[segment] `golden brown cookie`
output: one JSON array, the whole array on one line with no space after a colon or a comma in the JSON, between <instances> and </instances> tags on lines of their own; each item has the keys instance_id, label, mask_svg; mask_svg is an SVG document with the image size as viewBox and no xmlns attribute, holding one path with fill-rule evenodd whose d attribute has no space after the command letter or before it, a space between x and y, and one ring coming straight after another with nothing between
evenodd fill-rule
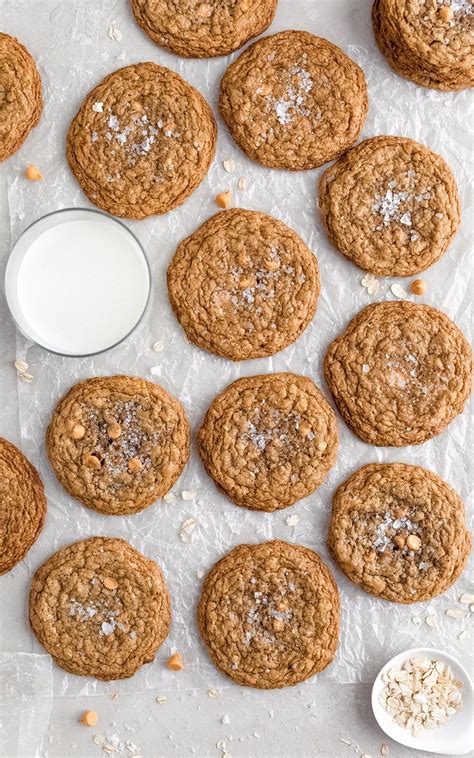
<instances>
[{"instance_id":1,"label":"golden brown cookie","mask_svg":"<svg viewBox=\"0 0 474 758\"><path fill-rule=\"evenodd\" d=\"M457 580L464 568L471 548L471 537L465 526L464 505L455 491L436 474L418 466L394 463L365 465L339 487L334 496L328 543L332 556L349 579L370 594L398 603L412 603L426 601L444 592Z\"/></svg>"},{"instance_id":2,"label":"golden brown cookie","mask_svg":"<svg viewBox=\"0 0 474 758\"><path fill-rule=\"evenodd\" d=\"M166 494L179 477L189 457L190 441L190 428L184 409L178 401L160 386L140 378L128 376L109 376L89 379L74 385L56 407L47 432L47 451L52 466L63 487L74 497L90 508L111 515L129 514L141 511Z\"/></svg>"},{"instance_id":3,"label":"golden brown cookie","mask_svg":"<svg viewBox=\"0 0 474 758\"><path fill-rule=\"evenodd\" d=\"M171 619L170 598L162 572L157 564L140 553L124 540L115 538L94 537L75 543L54 553L36 572L33 578L29 598L29 620L37 639L61 668L76 675L90 676L103 680L116 680L130 677L142 666L153 661L156 652L168 635Z\"/></svg>"},{"instance_id":4,"label":"golden brown cookie","mask_svg":"<svg viewBox=\"0 0 474 758\"><path fill-rule=\"evenodd\" d=\"M198 435L199 452L208 473L222 490L237 504L254 510L273 511L284 508L309 495L320 485L335 462L338 444L335 414L323 395L310 379L290 373L278 373L242 378L231 384L211 404Z\"/></svg>"},{"instance_id":5,"label":"golden brown cookie","mask_svg":"<svg viewBox=\"0 0 474 758\"><path fill-rule=\"evenodd\" d=\"M6 440L0 437L0 575L8 572L24 558L42 531L47 511L47 503L42 482L37 470L32 466L20 450Z\"/></svg>"},{"instance_id":6,"label":"golden brown cookie","mask_svg":"<svg viewBox=\"0 0 474 758\"><path fill-rule=\"evenodd\" d=\"M39 123L43 107L42 88L41 79L34 60L26 48L14 37L0 32L0 161L7 159L20 148L31 130Z\"/></svg>"},{"instance_id":7,"label":"golden brown cookie","mask_svg":"<svg viewBox=\"0 0 474 758\"><path fill-rule=\"evenodd\" d=\"M368 108L367 87L362 70L337 47L326 40L302 31L286 31L262 39L252 45L229 67L222 80L219 103L221 113L235 141L249 157L267 167L295 170L312 169L334 159L344 152L357 140L365 120Z\"/></svg>"},{"instance_id":8,"label":"golden brown cookie","mask_svg":"<svg viewBox=\"0 0 474 758\"><path fill-rule=\"evenodd\" d=\"M278 0L179 0L178 4L176 0L131 0L132 9L137 21L151 39L159 45L181 56L203 58L227 55L241 47L249 39L259 35L266 30L273 20Z\"/></svg>"},{"instance_id":9,"label":"golden brown cookie","mask_svg":"<svg viewBox=\"0 0 474 758\"><path fill-rule=\"evenodd\" d=\"M182 204L199 185L207 172L214 155L217 136L217 127L210 108L200 93L174 72L153 63L141 63L122 68L106 77L86 98L70 127L67 138L67 157L71 168L86 195L95 205L116 216L139 219L155 214L162 214Z\"/></svg>"},{"instance_id":10,"label":"golden brown cookie","mask_svg":"<svg viewBox=\"0 0 474 758\"><path fill-rule=\"evenodd\" d=\"M368 306L352 319L344 333L332 342L326 354L324 365L325 377L341 415L355 434L366 443L377 445L401 446L421 443L440 433L462 410L470 394L472 362L471 349L463 334L447 315L431 306L402 302L382 302Z\"/></svg>"},{"instance_id":11,"label":"golden brown cookie","mask_svg":"<svg viewBox=\"0 0 474 758\"><path fill-rule=\"evenodd\" d=\"M383 276L408 276L421 272L437 261L446 251L460 224L460 203L455 180L449 167L441 157L415 141L403 137L383 136L365 140L341 157L322 176L319 189L319 204L322 220L331 241L343 255L364 270Z\"/></svg>"},{"instance_id":12,"label":"golden brown cookie","mask_svg":"<svg viewBox=\"0 0 474 758\"><path fill-rule=\"evenodd\" d=\"M426 87L447 91L458 90L474 86L474 3L470 0L375 0L372 11L373 28L378 45L390 65L398 74Z\"/></svg>"},{"instance_id":13,"label":"golden brown cookie","mask_svg":"<svg viewBox=\"0 0 474 758\"><path fill-rule=\"evenodd\" d=\"M265 214L253 211L235 209L222 212L210 219L180 244L168 269L168 290L172 306L190 341L207 350L236 361L272 355L294 342L309 324L315 312L320 286L317 261L313 254L297 234L280 221Z\"/></svg>"},{"instance_id":14,"label":"golden brown cookie","mask_svg":"<svg viewBox=\"0 0 474 758\"><path fill-rule=\"evenodd\" d=\"M340 606L338 589L330 571L317 554L306 548L277 540L255 545L239 545L214 565L204 581L197 614L200 633L214 664L233 680L242 685L266 689L280 688L301 682L326 668L334 658L338 644Z\"/></svg>"}]
</instances>

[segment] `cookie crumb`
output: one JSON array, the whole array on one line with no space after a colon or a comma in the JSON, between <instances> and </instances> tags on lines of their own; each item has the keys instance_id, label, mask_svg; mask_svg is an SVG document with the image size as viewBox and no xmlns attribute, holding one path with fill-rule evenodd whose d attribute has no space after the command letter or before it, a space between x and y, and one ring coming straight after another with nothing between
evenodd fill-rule
<instances>
[{"instance_id":1,"label":"cookie crumb","mask_svg":"<svg viewBox=\"0 0 474 758\"><path fill-rule=\"evenodd\" d=\"M81 723L89 727L93 727L97 724L98 716L96 712L91 710L87 710L83 712L83 713L80 719Z\"/></svg>"},{"instance_id":2,"label":"cookie crumb","mask_svg":"<svg viewBox=\"0 0 474 758\"><path fill-rule=\"evenodd\" d=\"M166 664L167 668L173 671L181 671L184 667L181 654L178 651L168 658Z\"/></svg>"}]
</instances>

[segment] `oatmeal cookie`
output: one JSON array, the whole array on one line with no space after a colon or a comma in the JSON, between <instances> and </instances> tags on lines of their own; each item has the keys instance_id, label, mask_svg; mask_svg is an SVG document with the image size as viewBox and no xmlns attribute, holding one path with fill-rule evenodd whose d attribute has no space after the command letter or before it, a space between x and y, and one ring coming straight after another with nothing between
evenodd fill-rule
<instances>
[{"instance_id":1,"label":"oatmeal cookie","mask_svg":"<svg viewBox=\"0 0 474 758\"><path fill-rule=\"evenodd\" d=\"M334 496L328 543L332 556L349 579L370 594L398 603L412 603L426 601L446 591L458 578L465 566L471 547L471 537L465 525L463 504L456 492L436 474L421 467L397 463L365 465L339 487Z\"/></svg>"},{"instance_id":2,"label":"oatmeal cookie","mask_svg":"<svg viewBox=\"0 0 474 758\"><path fill-rule=\"evenodd\" d=\"M251 38L259 35L267 29L273 20L278 0L209 0L205 3L201 0L155 0L131 0L132 9L137 21L150 38L159 45L183 57L205 58L226 55L238 49Z\"/></svg>"},{"instance_id":3,"label":"oatmeal cookie","mask_svg":"<svg viewBox=\"0 0 474 758\"><path fill-rule=\"evenodd\" d=\"M198 609L198 623L201 636L215 665L238 684L265 689L279 688L296 684L323 670L334 659L338 645L340 606L338 589L330 571L317 554L306 548L277 540L255 545L239 545L214 565L204 581Z\"/></svg>"},{"instance_id":4,"label":"oatmeal cookie","mask_svg":"<svg viewBox=\"0 0 474 758\"><path fill-rule=\"evenodd\" d=\"M343 255L363 269L379 276L411 276L424 270L437 261L446 251L460 224L460 203L455 180L449 167L441 157L415 141L403 137L383 136L365 140L336 161L322 176L319 189L319 204L322 220L331 241Z\"/></svg>"},{"instance_id":5,"label":"oatmeal cookie","mask_svg":"<svg viewBox=\"0 0 474 758\"><path fill-rule=\"evenodd\" d=\"M340 412L346 423L359 438L368 443L380 446L401 446L421 443L440 433L461 412L470 394L472 361L471 350L463 334L447 315L429 306L403 301L399 302L385 302L369 305L353 318L342 335L332 342L327 352L324 363L325 378Z\"/></svg>"},{"instance_id":6,"label":"oatmeal cookie","mask_svg":"<svg viewBox=\"0 0 474 758\"><path fill-rule=\"evenodd\" d=\"M0 32L0 162L5 160L18 150L26 139L31 130L39 123L43 109L42 86L41 79L34 60L28 51L16 38L4 33Z\"/></svg>"},{"instance_id":7,"label":"oatmeal cookie","mask_svg":"<svg viewBox=\"0 0 474 758\"><path fill-rule=\"evenodd\" d=\"M284 508L309 495L320 485L335 462L338 444L335 414L323 395L310 379L290 373L279 373L242 378L227 387L211 404L198 435L199 452L208 473L222 490L237 504L254 510L273 511Z\"/></svg>"},{"instance_id":8,"label":"oatmeal cookie","mask_svg":"<svg viewBox=\"0 0 474 758\"><path fill-rule=\"evenodd\" d=\"M217 135L217 127L210 108L200 93L174 72L153 63L141 63L122 68L106 77L86 98L70 127L67 138L67 157L71 168L86 195L96 205L115 216L139 219L155 214L162 214L182 204L199 185L207 172L214 155Z\"/></svg>"},{"instance_id":9,"label":"oatmeal cookie","mask_svg":"<svg viewBox=\"0 0 474 758\"><path fill-rule=\"evenodd\" d=\"M0 437L0 575L8 572L24 558L41 533L46 516L47 504L42 481L37 471L29 462L20 450L7 440Z\"/></svg>"},{"instance_id":10,"label":"oatmeal cookie","mask_svg":"<svg viewBox=\"0 0 474 758\"><path fill-rule=\"evenodd\" d=\"M75 543L56 552L37 570L33 578L29 598L29 621L37 639L60 667L73 674L107 680L128 678L146 663L152 662L156 652L168 635L171 619L170 598L162 572L157 564L140 553L124 540L115 538L94 537Z\"/></svg>"},{"instance_id":11,"label":"oatmeal cookie","mask_svg":"<svg viewBox=\"0 0 474 758\"><path fill-rule=\"evenodd\" d=\"M221 212L210 219L180 244L168 270L168 291L172 306L190 341L207 350L236 361L272 355L294 342L309 324L315 312L320 288L317 259L298 235L281 222L265 214L253 211L235 209Z\"/></svg>"},{"instance_id":12,"label":"oatmeal cookie","mask_svg":"<svg viewBox=\"0 0 474 758\"><path fill-rule=\"evenodd\" d=\"M326 40L303 31L287 31L261 39L252 45L230 66L222 79L219 104L221 113L235 141L249 157L267 167L300 170L315 168L341 155L357 140L365 120L368 107L367 87L362 70L337 47Z\"/></svg>"},{"instance_id":13,"label":"oatmeal cookie","mask_svg":"<svg viewBox=\"0 0 474 758\"><path fill-rule=\"evenodd\" d=\"M110 376L89 379L73 386L56 408L47 432L47 452L56 476L67 491L89 508L111 515L129 514L141 511L166 494L179 477L189 457L190 441L190 428L184 409L178 401L159 386L143 379L129 376Z\"/></svg>"},{"instance_id":14,"label":"oatmeal cookie","mask_svg":"<svg viewBox=\"0 0 474 758\"><path fill-rule=\"evenodd\" d=\"M474 0L375 0L372 12L373 28L379 48L395 72L423 86L446 91L458 90L474 86Z\"/></svg>"}]
</instances>

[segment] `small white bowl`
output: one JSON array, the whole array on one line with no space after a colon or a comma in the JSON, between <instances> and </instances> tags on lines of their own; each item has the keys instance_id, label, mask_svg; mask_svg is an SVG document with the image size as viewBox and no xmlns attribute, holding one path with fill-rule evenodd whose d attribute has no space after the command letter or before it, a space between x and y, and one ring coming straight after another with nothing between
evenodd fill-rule
<instances>
[{"instance_id":1,"label":"small white bowl","mask_svg":"<svg viewBox=\"0 0 474 758\"><path fill-rule=\"evenodd\" d=\"M372 707L375 718L382 730L393 740L410 748L445 755L465 755L474 748L473 701L473 685L468 673L465 669L456 659L440 650L429 648L417 648L405 651L395 656L385 664L375 679L372 691ZM403 728L394 722L392 718L379 702L379 696L385 685L382 679L383 673L394 666L399 665L408 659L423 656L433 660L439 660L449 666L455 678L463 682L462 697L463 709L450 718L444 726L425 731L417 737L413 737L410 730Z\"/></svg>"}]
</instances>

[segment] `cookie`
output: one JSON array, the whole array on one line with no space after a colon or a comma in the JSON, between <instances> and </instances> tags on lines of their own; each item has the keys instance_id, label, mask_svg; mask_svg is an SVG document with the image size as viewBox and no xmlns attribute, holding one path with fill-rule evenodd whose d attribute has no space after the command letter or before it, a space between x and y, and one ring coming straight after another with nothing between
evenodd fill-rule
<instances>
[{"instance_id":1,"label":"cookie","mask_svg":"<svg viewBox=\"0 0 474 758\"><path fill-rule=\"evenodd\" d=\"M170 598L162 572L157 564L140 553L124 540L115 538L94 537L75 543L56 552L37 570L33 578L29 598L29 618L31 627L38 640L59 666L70 673L105 680L129 678L146 663L152 662L156 652L168 635L171 619Z\"/></svg>"},{"instance_id":2,"label":"cookie","mask_svg":"<svg viewBox=\"0 0 474 758\"><path fill-rule=\"evenodd\" d=\"M138 23L152 40L159 45L183 57L204 58L227 55L239 48L251 38L259 35L266 30L273 20L278 0L210 0L204 3L197 0L182 0L178 3L173 0L131 0L132 10Z\"/></svg>"},{"instance_id":3,"label":"cookie","mask_svg":"<svg viewBox=\"0 0 474 758\"><path fill-rule=\"evenodd\" d=\"M309 495L320 485L335 462L338 444L335 414L323 395L310 379L289 372L241 378L231 384L211 404L198 435L199 452L207 472L221 489L238 505L254 510L273 511L284 508Z\"/></svg>"},{"instance_id":4,"label":"cookie","mask_svg":"<svg viewBox=\"0 0 474 758\"><path fill-rule=\"evenodd\" d=\"M222 212L214 216L180 244L168 270L168 292L173 309L189 340L200 347L235 361L273 355L295 341L309 324L315 312L320 289L317 259L297 234L280 221L262 213L237 209Z\"/></svg>"},{"instance_id":5,"label":"cookie","mask_svg":"<svg viewBox=\"0 0 474 758\"><path fill-rule=\"evenodd\" d=\"M210 107L200 93L174 72L153 63L142 63L122 68L106 77L86 98L69 129L67 137L67 156L71 169L86 195L97 206L115 216L139 219L155 214L163 214L182 204L201 183L207 172L215 152L217 129Z\"/></svg>"},{"instance_id":6,"label":"cookie","mask_svg":"<svg viewBox=\"0 0 474 758\"><path fill-rule=\"evenodd\" d=\"M286 31L262 39L252 45L228 68L221 82L219 105L221 113L234 139L248 157L267 167L294 170L302 170L315 168L341 155L357 140L366 118L368 107L367 87L362 70L337 47L326 40L302 31Z\"/></svg>"},{"instance_id":7,"label":"cookie","mask_svg":"<svg viewBox=\"0 0 474 758\"><path fill-rule=\"evenodd\" d=\"M182 405L161 387L143 379L129 376L110 376L89 379L74 385L56 407L47 432L47 452L56 476L67 492L91 509L110 515L131 514L145 509L168 492L180 475L189 457L190 443L190 430L188 421Z\"/></svg>"},{"instance_id":8,"label":"cookie","mask_svg":"<svg viewBox=\"0 0 474 758\"><path fill-rule=\"evenodd\" d=\"M465 526L464 505L455 491L436 474L418 466L394 463L365 465L339 487L334 496L328 543L332 556L349 579L370 594L398 603L412 603L425 601L443 593L457 580L464 568L471 548L471 537Z\"/></svg>"},{"instance_id":9,"label":"cookie","mask_svg":"<svg viewBox=\"0 0 474 758\"><path fill-rule=\"evenodd\" d=\"M372 11L373 28L379 48L395 72L423 86L445 91L458 90L474 86L474 43L473 39L474 5L472 0L375 0Z\"/></svg>"},{"instance_id":10,"label":"cookie","mask_svg":"<svg viewBox=\"0 0 474 758\"><path fill-rule=\"evenodd\" d=\"M374 274L384 276L411 276L424 270L437 261L446 251L460 224L460 203L455 180L449 167L441 157L424 146L410 139L392 136L382 136L363 141L339 159L322 176L319 189L319 204L322 220L331 241L343 255L361 268Z\"/></svg>"},{"instance_id":11,"label":"cookie","mask_svg":"<svg viewBox=\"0 0 474 758\"><path fill-rule=\"evenodd\" d=\"M20 450L6 440L0 437L0 575L8 572L24 558L41 533L46 516L47 503L42 482L37 470L32 466Z\"/></svg>"},{"instance_id":12,"label":"cookie","mask_svg":"<svg viewBox=\"0 0 474 758\"><path fill-rule=\"evenodd\" d=\"M340 602L338 589L330 571L317 554L306 548L277 540L261 544L237 546L212 568L204 582L197 612L200 634L215 665L238 684L265 689L279 688L296 684L325 669L335 657L339 635Z\"/></svg>"},{"instance_id":13,"label":"cookie","mask_svg":"<svg viewBox=\"0 0 474 758\"><path fill-rule=\"evenodd\" d=\"M0 161L6 160L19 149L26 139L31 130L39 123L43 109L42 86L41 79L34 60L28 51L16 38L4 33L0 32Z\"/></svg>"},{"instance_id":14,"label":"cookie","mask_svg":"<svg viewBox=\"0 0 474 758\"><path fill-rule=\"evenodd\" d=\"M365 442L376 445L401 446L422 443L441 432L461 412L470 394L472 358L470 347L463 334L447 315L432 307L407 301L393 302L387 301L368 306L352 319L343 334L332 342L325 356L324 367L325 378L343 419L356 435Z\"/></svg>"}]
</instances>

